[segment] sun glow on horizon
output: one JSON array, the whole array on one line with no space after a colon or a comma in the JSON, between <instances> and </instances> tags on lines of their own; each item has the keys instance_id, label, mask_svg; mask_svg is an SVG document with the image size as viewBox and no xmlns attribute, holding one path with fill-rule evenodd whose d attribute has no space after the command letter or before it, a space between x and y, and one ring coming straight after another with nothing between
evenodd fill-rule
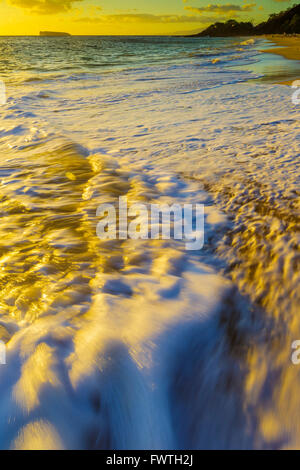
<instances>
[{"instance_id":1,"label":"sun glow on horizon","mask_svg":"<svg viewBox=\"0 0 300 470\"><path fill-rule=\"evenodd\" d=\"M270 13L279 11L291 5L291 0L264 0L257 3L253 0L224 0L214 4L209 4L204 0L150 0L127 0L125 5L123 0L0 0L0 35L38 35L41 30L64 31L74 35L153 35L176 34L198 31L217 21L225 21L232 18L242 21L251 21L258 22L267 18Z\"/></svg>"}]
</instances>

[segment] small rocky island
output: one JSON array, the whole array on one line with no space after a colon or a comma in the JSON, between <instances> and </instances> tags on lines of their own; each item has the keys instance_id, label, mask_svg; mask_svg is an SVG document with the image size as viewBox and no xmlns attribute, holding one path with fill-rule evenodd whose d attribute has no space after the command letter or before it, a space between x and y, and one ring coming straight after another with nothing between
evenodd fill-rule
<instances>
[{"instance_id":1,"label":"small rocky island","mask_svg":"<svg viewBox=\"0 0 300 470\"><path fill-rule=\"evenodd\" d=\"M45 37L67 37L71 36L71 34L64 32L59 32L45 31L41 31L40 34L40 36Z\"/></svg>"}]
</instances>

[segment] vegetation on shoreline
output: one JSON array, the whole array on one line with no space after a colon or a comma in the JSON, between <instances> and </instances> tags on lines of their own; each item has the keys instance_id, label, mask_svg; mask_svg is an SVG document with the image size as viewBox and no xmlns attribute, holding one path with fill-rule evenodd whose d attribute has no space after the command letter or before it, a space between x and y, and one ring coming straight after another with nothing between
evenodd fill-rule
<instances>
[{"instance_id":1,"label":"vegetation on shoreline","mask_svg":"<svg viewBox=\"0 0 300 470\"><path fill-rule=\"evenodd\" d=\"M267 21L261 23L255 26L250 22L241 22L231 19L224 23L218 22L210 26L203 31L190 37L202 37L206 36L217 37L240 36L260 35L269 34L296 34L300 33L300 4L299 4L277 14L272 14Z\"/></svg>"}]
</instances>

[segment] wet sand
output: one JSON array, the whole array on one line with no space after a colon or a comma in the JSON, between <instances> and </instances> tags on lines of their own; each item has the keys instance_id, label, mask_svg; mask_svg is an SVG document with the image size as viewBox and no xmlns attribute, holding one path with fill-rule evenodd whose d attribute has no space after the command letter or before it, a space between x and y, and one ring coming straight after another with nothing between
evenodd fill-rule
<instances>
[{"instance_id":1,"label":"wet sand","mask_svg":"<svg viewBox=\"0 0 300 470\"><path fill-rule=\"evenodd\" d=\"M267 35L266 38L276 44L276 46L281 46L273 48L264 50L262 51L265 52L279 55L284 57L290 60L300 60L300 35L287 36L279 35ZM286 81L279 80L278 83L282 84L291 85L295 79L295 77L284 80Z\"/></svg>"}]
</instances>

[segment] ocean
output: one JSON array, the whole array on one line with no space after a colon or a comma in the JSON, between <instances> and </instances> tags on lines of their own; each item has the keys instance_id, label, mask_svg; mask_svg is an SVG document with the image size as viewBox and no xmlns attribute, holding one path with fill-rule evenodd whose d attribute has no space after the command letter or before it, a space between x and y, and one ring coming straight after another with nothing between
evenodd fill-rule
<instances>
[{"instance_id":1,"label":"ocean","mask_svg":"<svg viewBox=\"0 0 300 470\"><path fill-rule=\"evenodd\" d=\"M270 44L261 38L80 37L56 38L22 37L0 37L0 78L5 84L7 102L0 107L0 338L6 346L6 365L0 365L0 447L4 449L258 449L300 448L300 403L297 397L300 379L297 366L291 362L292 343L300 338L299 299L299 147L300 139L299 106L292 103L293 88L275 83L277 78L297 74L296 63L262 52ZM131 203L156 204L202 204L205 208L205 243L202 250L188 252L182 240L100 240L97 235L97 208L102 204L116 204L121 196Z\"/></svg>"}]
</instances>

